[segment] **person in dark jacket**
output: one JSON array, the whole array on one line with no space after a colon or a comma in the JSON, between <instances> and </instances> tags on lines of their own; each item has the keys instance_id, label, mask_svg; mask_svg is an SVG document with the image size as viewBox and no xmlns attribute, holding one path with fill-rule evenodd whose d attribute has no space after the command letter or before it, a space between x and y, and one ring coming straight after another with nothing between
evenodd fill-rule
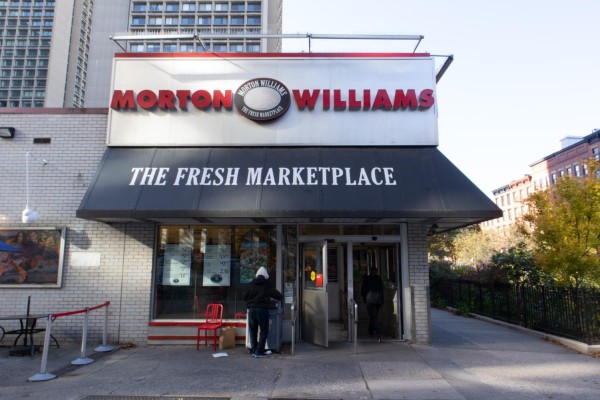
<instances>
[{"instance_id":1,"label":"person in dark jacket","mask_svg":"<svg viewBox=\"0 0 600 400\"><path fill-rule=\"evenodd\" d=\"M268 272L264 267L260 267L257 272L255 279L253 279L245 296L245 301L247 302L248 314L248 325L251 345L250 354L256 358L261 358L265 356L265 347L269 329L269 317L270 299L273 298L282 301L284 296L273 287L268 280L269 276ZM257 339L259 327L261 336Z\"/></svg>"},{"instance_id":2,"label":"person in dark jacket","mask_svg":"<svg viewBox=\"0 0 600 400\"><path fill-rule=\"evenodd\" d=\"M375 333L379 342L383 341L382 340L381 328L379 318L379 310L383 302L383 296L384 292L382 279L377 273L377 268L371 268L371 273L363 279L361 290L361 295L367 306L369 320L368 333L370 337Z\"/></svg>"}]
</instances>

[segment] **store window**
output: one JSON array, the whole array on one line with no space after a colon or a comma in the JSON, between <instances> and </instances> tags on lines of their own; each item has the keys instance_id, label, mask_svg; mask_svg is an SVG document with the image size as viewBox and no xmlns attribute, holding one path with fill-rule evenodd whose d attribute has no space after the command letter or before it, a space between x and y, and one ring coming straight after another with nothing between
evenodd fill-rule
<instances>
[{"instance_id":1,"label":"store window","mask_svg":"<svg viewBox=\"0 0 600 400\"><path fill-rule=\"evenodd\" d=\"M198 319L209 303L218 303L224 306L224 319L243 318L246 311L246 303L244 299L248 284L252 281L258 268L265 267L269 271L271 284L276 287L276 226L163 226L159 228L154 277L154 296L153 319Z\"/></svg>"}]
</instances>

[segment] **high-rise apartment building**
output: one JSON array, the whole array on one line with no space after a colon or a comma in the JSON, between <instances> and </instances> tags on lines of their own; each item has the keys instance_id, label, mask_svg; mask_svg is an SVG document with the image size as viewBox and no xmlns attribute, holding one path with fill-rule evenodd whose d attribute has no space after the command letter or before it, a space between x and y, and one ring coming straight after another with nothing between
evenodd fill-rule
<instances>
[{"instance_id":1,"label":"high-rise apartment building","mask_svg":"<svg viewBox=\"0 0 600 400\"><path fill-rule=\"evenodd\" d=\"M153 34L185 33L197 35L201 40L195 41L188 38L175 40L169 39L155 39L133 40L128 43L128 51L133 52L246 52L281 52L281 40L260 38L259 34L281 34L282 0L272 1L257 0L243 1L238 0L226 1L222 0L210 1L145 1L131 0L129 33L142 35Z\"/></svg>"},{"instance_id":2,"label":"high-rise apartment building","mask_svg":"<svg viewBox=\"0 0 600 400\"><path fill-rule=\"evenodd\" d=\"M20 0L0 1L0 107L83 107L85 103L85 83L89 58L93 0L32 1Z\"/></svg>"},{"instance_id":3,"label":"high-rise apartment building","mask_svg":"<svg viewBox=\"0 0 600 400\"><path fill-rule=\"evenodd\" d=\"M186 1L64 0L56 1L0 0L0 107L108 107L113 54L122 51L110 38L118 33L135 35L137 39L125 41L125 50L130 52L281 52L281 39L260 36L267 34L280 34L282 25L282 0L208 0ZM169 39L167 34L189 34L178 39Z\"/></svg>"}]
</instances>

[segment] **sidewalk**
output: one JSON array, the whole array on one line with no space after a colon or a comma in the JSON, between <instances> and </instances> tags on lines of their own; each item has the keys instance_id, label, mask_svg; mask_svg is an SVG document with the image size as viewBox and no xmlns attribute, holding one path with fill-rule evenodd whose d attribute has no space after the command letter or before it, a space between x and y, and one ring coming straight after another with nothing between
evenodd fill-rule
<instances>
[{"instance_id":1,"label":"sidewalk","mask_svg":"<svg viewBox=\"0 0 600 400\"><path fill-rule=\"evenodd\" d=\"M432 347L389 341L380 344L375 341L358 342L358 354L354 354L353 344L344 342L334 343L328 350L300 342L294 356L285 351L264 359L252 359L241 345L226 351L228 357L214 358L211 347L197 351L192 347L141 347L117 350L110 353L94 353L91 344L87 355L97 361L85 366L71 366L69 362L80 357L80 347L51 347L47 371L57 375L54 380L28 383L27 379L40 371L41 354L31 357L9 357L7 348L0 348L0 399L57 400L73 399L106 400L164 398L207 399L342 399L346 400L375 399L600 399L600 360L509 328L432 309L433 341Z\"/></svg>"}]
</instances>

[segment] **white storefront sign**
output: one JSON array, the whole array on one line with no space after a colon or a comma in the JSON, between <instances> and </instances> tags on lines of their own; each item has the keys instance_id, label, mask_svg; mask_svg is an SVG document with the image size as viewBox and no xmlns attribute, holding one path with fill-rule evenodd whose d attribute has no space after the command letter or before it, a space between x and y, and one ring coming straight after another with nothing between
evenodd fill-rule
<instances>
[{"instance_id":1,"label":"white storefront sign","mask_svg":"<svg viewBox=\"0 0 600 400\"><path fill-rule=\"evenodd\" d=\"M108 146L223 146L388 145L393 146L438 145L434 62L429 55L339 55L333 56L251 55L245 54L224 59L216 56L164 57L160 55L149 57L124 54L115 57L107 142Z\"/></svg>"}]
</instances>

